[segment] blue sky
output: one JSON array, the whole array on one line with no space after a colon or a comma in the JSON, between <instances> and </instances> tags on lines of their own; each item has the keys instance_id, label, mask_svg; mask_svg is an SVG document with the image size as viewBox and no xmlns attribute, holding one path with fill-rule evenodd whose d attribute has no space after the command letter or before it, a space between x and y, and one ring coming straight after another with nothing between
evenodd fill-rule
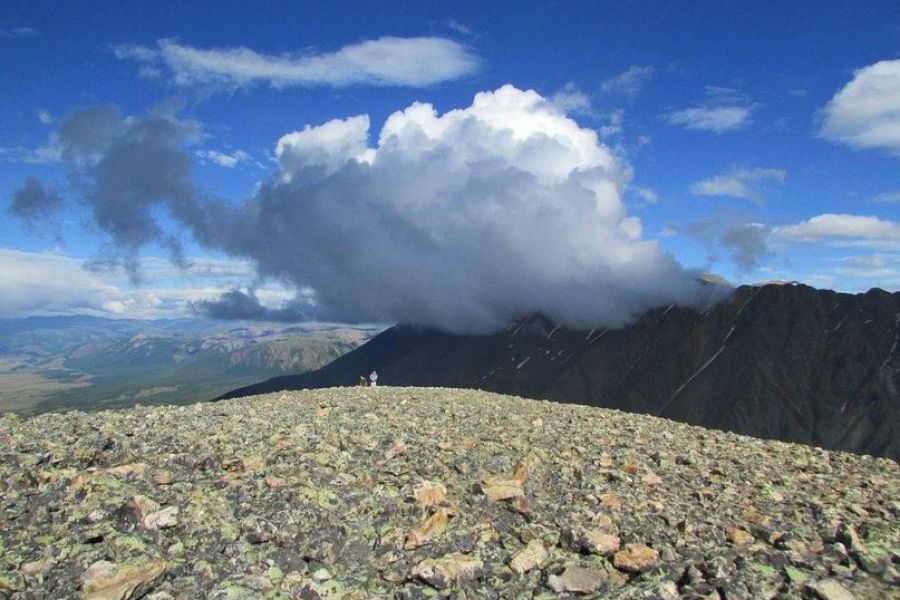
<instances>
[{"instance_id":1,"label":"blue sky","mask_svg":"<svg viewBox=\"0 0 900 600\"><path fill-rule=\"evenodd\" d=\"M92 3L9 2L0 13L0 105L0 189L5 217L0 223L0 316L73 312L168 317L239 297L252 312L279 309L313 317L421 321L460 329L569 298L579 289L616 289L610 296L637 306L685 300L656 290L653 278L678 278L677 269L719 273L736 284L784 278L847 291L900 288L900 8L894 1L874 2L720 2L366 3L204 3L134 2L103 6ZM152 181L155 165L142 163L110 173L130 157L108 149L142 123L150 129L170 123L165 155L191 172L171 184L184 192L130 190ZM390 137L384 121L418 102L431 104L437 117L458 111L434 144L396 155L379 141ZM204 202L236 211L271 205L275 217L254 216L256 243L179 213L177 207ZM450 198L449 184L429 180L423 160L438 148L461 168L453 177L481 181L486 197ZM102 149L78 155L85 139L60 134L81 110L101 106L109 129ZM340 196L376 197L391 190L392 199L363 204L339 201L314 213L296 215L290 208L324 185ZM536 215L552 214L544 229L526 219L509 191L536 179L543 208ZM380 207L405 222L402 229L350 228L346 212ZM517 273L498 294L470 275L483 262ZM502 126L522 134L521 145L473 159L472 148L499 143ZM533 245L476 220L498 214L511 228L538 233ZM371 310L344 298L363 279L373 294ZM467 235L432 224L429 208L440 205L445 222L464 221ZM281 243L272 227L280 221L313 243ZM589 209L564 192L576 184L599 194ZM487 105L519 115L512 126L491 109L479 114L472 101L481 92ZM599 317L574 301L560 318L581 322ZM561 142L582 158L556 165L551 143ZM541 141L548 166L534 167L523 152ZM463 307L446 299L456 288L479 300ZM459 124L466 119L490 126L484 138ZM471 246L488 233L492 240L478 257ZM383 256L377 263L347 261L346 255ZM347 153L360 135L369 151ZM608 308L598 319L620 320L618 309ZM441 311L463 315L446 323L434 315ZM426 247L399 241L429 236ZM432 277L447 272L448 292ZM318 129L336 118L345 129ZM410 169L423 173L400 188ZM140 219L143 227L137 234L126 219ZM578 172L601 178L586 185ZM177 245L180 267L168 261ZM335 241L347 226L348 245ZM420 280L434 293L407 285ZM104 176L118 187L97 187ZM284 138L309 126L311 134ZM571 128L598 135L593 142ZM368 126L349 118L367 114ZM367 171L355 176L349 162Z\"/></svg>"}]
</instances>

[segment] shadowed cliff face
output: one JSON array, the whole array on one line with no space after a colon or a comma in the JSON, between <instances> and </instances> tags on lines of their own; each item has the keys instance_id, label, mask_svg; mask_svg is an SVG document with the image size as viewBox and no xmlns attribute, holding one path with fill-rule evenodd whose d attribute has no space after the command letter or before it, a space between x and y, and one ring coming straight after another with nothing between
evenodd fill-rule
<instances>
[{"instance_id":1,"label":"shadowed cliff face","mask_svg":"<svg viewBox=\"0 0 900 600\"><path fill-rule=\"evenodd\" d=\"M229 393L228 398L277 390L352 385L361 374L377 369L380 384L395 385L466 387L653 414L689 423L756 436L895 458L900 455L900 294L874 290L865 294L851 295L796 285L740 286L730 298L701 313L673 306L651 312L634 324L619 330L573 331L558 327L540 316L522 320L491 336L457 336L409 326L395 326L353 352L310 374L277 378Z\"/></svg>"}]
</instances>

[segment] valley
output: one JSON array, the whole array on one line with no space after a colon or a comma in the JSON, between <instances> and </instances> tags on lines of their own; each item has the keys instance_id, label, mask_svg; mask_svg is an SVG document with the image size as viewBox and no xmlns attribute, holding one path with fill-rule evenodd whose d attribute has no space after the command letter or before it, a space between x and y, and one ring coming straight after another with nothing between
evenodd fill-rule
<instances>
[{"instance_id":1,"label":"valley","mask_svg":"<svg viewBox=\"0 0 900 600\"><path fill-rule=\"evenodd\" d=\"M197 319L147 321L102 319L90 317L42 317L0 321L0 412L14 411L23 414L33 414L54 410L114 408L136 404L183 404L207 399L237 386L284 373L298 373L321 367L367 340L378 329L316 324L293 325L279 324L222 323Z\"/></svg>"}]
</instances>

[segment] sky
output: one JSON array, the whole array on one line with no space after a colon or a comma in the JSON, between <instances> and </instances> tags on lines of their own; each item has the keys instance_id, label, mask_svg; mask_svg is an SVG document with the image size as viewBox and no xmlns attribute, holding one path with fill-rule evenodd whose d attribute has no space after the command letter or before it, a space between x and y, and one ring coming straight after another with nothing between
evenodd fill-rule
<instances>
[{"instance_id":1,"label":"sky","mask_svg":"<svg viewBox=\"0 0 900 600\"><path fill-rule=\"evenodd\" d=\"M850 292L900 289L900 6L895 2L719 2L350 2L346 3L132 2L101 6L97 3L5 2L0 18L0 318L45 314L87 314L139 318L202 315L224 318L420 323L458 332L486 332L519 315L540 311L565 324L616 326L657 305L701 306L711 298L699 275L715 273L734 285L781 279Z\"/></svg>"}]
</instances>

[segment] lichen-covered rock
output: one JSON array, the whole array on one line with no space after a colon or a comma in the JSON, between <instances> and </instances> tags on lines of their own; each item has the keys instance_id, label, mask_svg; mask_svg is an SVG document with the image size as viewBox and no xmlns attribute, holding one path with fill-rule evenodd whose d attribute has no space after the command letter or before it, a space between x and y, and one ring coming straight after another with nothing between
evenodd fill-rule
<instances>
[{"instance_id":1,"label":"lichen-covered rock","mask_svg":"<svg viewBox=\"0 0 900 600\"><path fill-rule=\"evenodd\" d=\"M525 547L514 555L510 561L510 566L516 573L524 573L536 568L540 567L547 561L549 554L543 543L540 539L532 539Z\"/></svg>"},{"instance_id":2,"label":"lichen-covered rock","mask_svg":"<svg viewBox=\"0 0 900 600\"><path fill-rule=\"evenodd\" d=\"M523 496L524 495L523 482L521 479L505 479L497 477L487 477L482 483L481 490L490 500L495 502L503 500L507 500Z\"/></svg>"},{"instance_id":3,"label":"lichen-covered rock","mask_svg":"<svg viewBox=\"0 0 900 600\"><path fill-rule=\"evenodd\" d=\"M108 561L102 560L94 563L83 573L81 589L86 600L127 600L133 597L138 588L145 588L162 575L166 568L166 562L158 560L152 560L142 564L132 564L118 565Z\"/></svg>"},{"instance_id":4,"label":"lichen-covered rock","mask_svg":"<svg viewBox=\"0 0 900 600\"><path fill-rule=\"evenodd\" d=\"M659 554L655 549L651 548L644 544L627 544L623 549L615 553L613 563L616 568L627 572L638 573L650 570L658 564L659 560Z\"/></svg>"},{"instance_id":5,"label":"lichen-covered rock","mask_svg":"<svg viewBox=\"0 0 900 600\"><path fill-rule=\"evenodd\" d=\"M447 492L446 488L441 482L427 481L423 481L416 486L413 491L413 496L418 507L425 508L440 504L446 500Z\"/></svg>"},{"instance_id":6,"label":"lichen-covered rock","mask_svg":"<svg viewBox=\"0 0 900 600\"><path fill-rule=\"evenodd\" d=\"M821 600L854 600L855 596L851 593L837 581L833 579L825 579L808 584L807 589L817 598Z\"/></svg>"},{"instance_id":7,"label":"lichen-covered rock","mask_svg":"<svg viewBox=\"0 0 900 600\"><path fill-rule=\"evenodd\" d=\"M167 600L186 598L556 598L556 592L628 599L729 597L838 597L841 589L857 598L889 597L900 582L900 466L895 462L743 437L634 414L521 399L468 390L356 387L286 393L208 404L0 418L0 596L18 599L86 596Z\"/></svg>"},{"instance_id":8,"label":"lichen-covered rock","mask_svg":"<svg viewBox=\"0 0 900 600\"><path fill-rule=\"evenodd\" d=\"M422 561L412 570L411 575L424 581L438 589L444 589L455 583L472 581L482 576L484 567L484 563L477 558L459 553L452 553L438 559L426 559Z\"/></svg>"},{"instance_id":9,"label":"lichen-covered rock","mask_svg":"<svg viewBox=\"0 0 900 600\"><path fill-rule=\"evenodd\" d=\"M547 584L550 589L558 593L577 593L584 594L593 592L601 588L607 582L607 577L605 573L600 571L587 569L577 566L571 566L566 568L563 572L557 575L550 575Z\"/></svg>"},{"instance_id":10,"label":"lichen-covered rock","mask_svg":"<svg viewBox=\"0 0 900 600\"><path fill-rule=\"evenodd\" d=\"M441 534L447 529L448 523L448 515L445 509L439 509L419 526L408 533L404 549L413 550L427 543L433 538Z\"/></svg>"},{"instance_id":11,"label":"lichen-covered rock","mask_svg":"<svg viewBox=\"0 0 900 600\"><path fill-rule=\"evenodd\" d=\"M727 536L728 541L738 546L743 546L752 543L754 539L753 535L743 529L733 528L728 531Z\"/></svg>"}]
</instances>

